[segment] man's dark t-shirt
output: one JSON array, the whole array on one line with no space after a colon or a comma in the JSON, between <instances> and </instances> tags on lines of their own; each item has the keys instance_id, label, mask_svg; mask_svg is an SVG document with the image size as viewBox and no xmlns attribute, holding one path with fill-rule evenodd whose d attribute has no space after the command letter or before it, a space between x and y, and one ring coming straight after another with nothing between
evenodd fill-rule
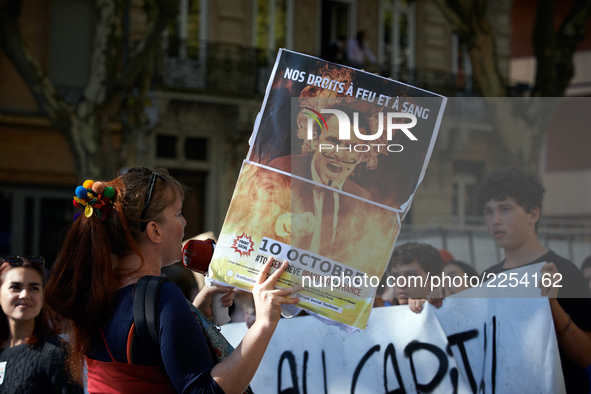
<instances>
[{"instance_id":1,"label":"man's dark t-shirt","mask_svg":"<svg viewBox=\"0 0 591 394\"><path fill-rule=\"evenodd\" d=\"M579 328L586 331L591 331L591 302L589 288L579 268L575 266L572 262L558 255L552 251L548 251L545 255L525 265L536 264L542 262L551 262L555 264L560 274L562 274L561 288L558 294L558 301L561 306ZM584 370L573 364L560 350L561 361L565 383L567 393L589 393ZM509 270L502 267L505 261L491 267L485 271L487 276L490 272L496 274ZM560 335L568 335L568 331Z\"/></svg>"}]
</instances>

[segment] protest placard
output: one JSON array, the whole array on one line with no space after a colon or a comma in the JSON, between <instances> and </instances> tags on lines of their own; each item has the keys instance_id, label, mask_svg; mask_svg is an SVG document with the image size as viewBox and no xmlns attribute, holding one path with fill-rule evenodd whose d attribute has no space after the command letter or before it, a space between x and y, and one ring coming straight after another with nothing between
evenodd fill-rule
<instances>
[{"instance_id":1,"label":"protest placard","mask_svg":"<svg viewBox=\"0 0 591 394\"><path fill-rule=\"evenodd\" d=\"M289 260L290 266L278 283L281 287L302 283L306 286L299 294L298 307L335 322L352 331L364 329L372 307L375 291L387 265L400 229L400 223L409 209L414 194L423 177L434 145L446 102L445 97L385 78L290 51L280 50L250 142L250 150L243 164L210 267L210 276L214 282L250 290L261 265L272 257L280 261Z\"/></svg>"}]
</instances>

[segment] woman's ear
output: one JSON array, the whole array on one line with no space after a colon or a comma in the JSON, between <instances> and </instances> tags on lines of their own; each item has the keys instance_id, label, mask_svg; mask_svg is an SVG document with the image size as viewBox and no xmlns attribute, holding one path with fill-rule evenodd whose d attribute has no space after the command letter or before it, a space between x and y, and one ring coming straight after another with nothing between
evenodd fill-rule
<instances>
[{"instance_id":1,"label":"woman's ear","mask_svg":"<svg viewBox=\"0 0 591 394\"><path fill-rule=\"evenodd\" d=\"M162 231L159 225L154 221L150 221L147 225L145 232L149 240L154 243L160 243L162 240Z\"/></svg>"}]
</instances>

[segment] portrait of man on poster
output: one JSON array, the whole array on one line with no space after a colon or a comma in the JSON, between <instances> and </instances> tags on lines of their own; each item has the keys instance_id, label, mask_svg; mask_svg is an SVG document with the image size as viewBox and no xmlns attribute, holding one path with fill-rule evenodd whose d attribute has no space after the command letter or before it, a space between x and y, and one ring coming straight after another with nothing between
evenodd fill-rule
<instances>
[{"instance_id":1,"label":"portrait of man on poster","mask_svg":"<svg viewBox=\"0 0 591 394\"><path fill-rule=\"evenodd\" d=\"M290 237L293 244L318 254L331 253L340 248L339 244L356 236L361 237L357 232L365 229L365 214L369 208L367 203L358 199L371 200L371 193L355 182L353 174L374 169L377 165L377 152L365 152L354 148L366 142L357 137L354 128L363 135L371 134L370 117L356 107L339 102L326 108L330 110L340 111L356 121L350 123L350 139L342 141L339 137L339 118L333 113L324 113L326 124L321 127L314 122L312 139L303 138L303 144L300 153L276 158L269 163L271 167L314 182L305 182L296 178L291 179L291 210L279 216L275 224L275 235L282 237ZM298 137L307 137L307 132L299 131Z\"/></svg>"}]
</instances>

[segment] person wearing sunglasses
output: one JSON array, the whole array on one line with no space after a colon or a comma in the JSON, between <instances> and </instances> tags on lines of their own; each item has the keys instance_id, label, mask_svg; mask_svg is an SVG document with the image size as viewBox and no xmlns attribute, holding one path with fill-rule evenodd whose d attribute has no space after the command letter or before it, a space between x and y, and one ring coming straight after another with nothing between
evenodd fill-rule
<instances>
[{"instance_id":1,"label":"person wearing sunglasses","mask_svg":"<svg viewBox=\"0 0 591 394\"><path fill-rule=\"evenodd\" d=\"M30 257L6 256L1 258L0 273L0 303L1 307L0 318L0 393L83 393L83 387L71 382L65 368L65 353L62 342L56 334L57 327L50 317L47 308L43 308L44 262L42 257L34 256Z\"/></svg>"},{"instance_id":2,"label":"person wearing sunglasses","mask_svg":"<svg viewBox=\"0 0 591 394\"><path fill-rule=\"evenodd\" d=\"M219 362L214 362L204 334L179 288L170 281L162 285L158 301L158 316L159 358L154 360L151 352L129 341L133 334L133 296L138 280L144 276L161 276L161 268L181 260L185 221L181 211L186 188L164 170L153 171L140 168L129 170L111 182L87 181L76 189L75 205L84 211L75 219L55 262L46 291L47 303L67 322L70 345L69 369L78 381L82 381L84 362L88 365L87 383L89 392L134 392L241 393L246 389L258 367L280 318L281 304L295 304L299 299L290 296L301 288L273 289L277 279L286 268L286 264L269 276L272 261L262 267L253 291L258 318L235 351ZM193 303L211 318L211 300L214 293L228 293L222 298L225 307L231 305L234 293L227 288L211 286L200 291Z\"/></svg>"}]
</instances>

